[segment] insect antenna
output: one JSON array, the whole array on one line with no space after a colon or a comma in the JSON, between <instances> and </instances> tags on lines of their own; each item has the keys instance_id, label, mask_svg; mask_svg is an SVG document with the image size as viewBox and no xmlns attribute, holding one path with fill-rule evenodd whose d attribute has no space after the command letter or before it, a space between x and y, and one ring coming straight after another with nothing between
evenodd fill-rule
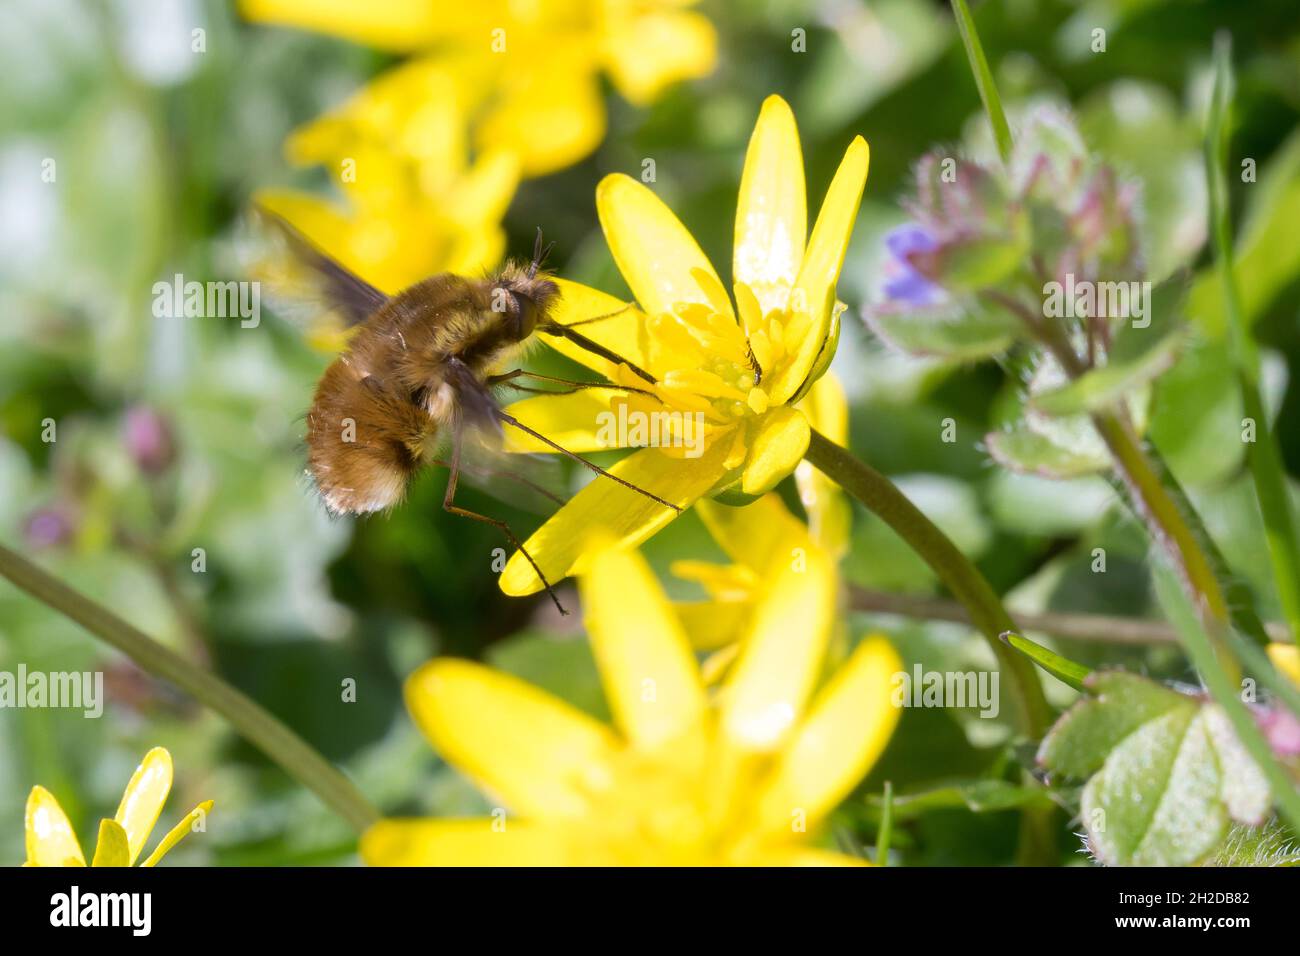
<instances>
[{"instance_id":1,"label":"insect antenna","mask_svg":"<svg viewBox=\"0 0 1300 956\"><path fill-rule=\"evenodd\" d=\"M528 278L535 278L537 273L555 246L555 241L543 247L543 234L540 225L537 230L533 255L528 272Z\"/></svg>"},{"instance_id":2,"label":"insect antenna","mask_svg":"<svg viewBox=\"0 0 1300 956\"><path fill-rule=\"evenodd\" d=\"M598 475L609 479L678 513L682 512L682 508L610 472L578 454L567 449L528 426L523 424L503 410L496 409L495 413L499 420L510 425L547 445L556 451L578 462Z\"/></svg>"},{"instance_id":3,"label":"insect antenna","mask_svg":"<svg viewBox=\"0 0 1300 956\"><path fill-rule=\"evenodd\" d=\"M568 612L559 600L552 586L540 568L519 539L504 521L463 508L454 504L454 499L457 488L461 465L460 460L463 441L463 423L458 420L454 428L452 461L449 466L449 476L442 507L448 513L478 521L493 526L503 533L512 544L527 560L543 584L548 595L561 614L567 616Z\"/></svg>"}]
</instances>

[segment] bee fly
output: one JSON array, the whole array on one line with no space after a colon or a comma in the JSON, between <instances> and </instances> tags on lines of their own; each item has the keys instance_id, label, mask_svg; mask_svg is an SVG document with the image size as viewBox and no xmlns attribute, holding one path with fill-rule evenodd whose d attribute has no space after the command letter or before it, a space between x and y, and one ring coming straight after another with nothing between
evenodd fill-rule
<instances>
[{"instance_id":1,"label":"bee fly","mask_svg":"<svg viewBox=\"0 0 1300 956\"><path fill-rule=\"evenodd\" d=\"M449 468L443 510L497 527L533 566L560 612L567 613L534 560L504 521L457 506L454 501L462 466L462 449L467 431L473 430L499 441L502 424L514 427L597 473L678 512L682 509L569 451L509 415L496 401L492 389L502 386L533 393L557 393L516 383L523 376L576 389L599 388L638 391L606 383L578 382L512 369L498 373L518 359L534 332L567 338L582 348L627 368L650 384L656 381L650 374L570 327L553 321L548 314L559 288L539 271L546 255L539 231L532 261L526 265L510 263L497 273L479 280L448 273L427 278L389 297L325 254L280 217L261 210L285 235L296 258L314 273L324 296L349 325L357 326L344 352L323 372L307 417L308 472L330 512L337 514L376 512L398 504L411 481L427 462ZM433 457L434 450L449 443L450 460ZM524 476L501 471L501 475L532 485Z\"/></svg>"}]
</instances>

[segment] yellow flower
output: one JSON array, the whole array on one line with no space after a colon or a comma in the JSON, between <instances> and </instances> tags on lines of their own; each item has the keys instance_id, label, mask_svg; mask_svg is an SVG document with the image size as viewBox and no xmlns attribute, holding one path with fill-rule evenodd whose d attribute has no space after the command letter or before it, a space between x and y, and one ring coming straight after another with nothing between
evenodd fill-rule
<instances>
[{"instance_id":1,"label":"yellow flower","mask_svg":"<svg viewBox=\"0 0 1300 956\"><path fill-rule=\"evenodd\" d=\"M901 661L884 638L868 638L820 688L825 650L835 614L835 574L829 559L815 548L801 571L788 563L771 578L751 618L739 657L716 694L707 691L682 624L644 561L634 551L605 550L580 581L588 631L615 726L611 728L520 680L467 661L440 659L425 665L408 680L405 697L415 721L441 755L503 805L490 819L390 819L373 826L362 838L361 855L371 865L751 865L850 864L858 861L811 845L807 837L861 779L883 750L899 717L889 690Z\"/></svg>"},{"instance_id":2,"label":"yellow flower","mask_svg":"<svg viewBox=\"0 0 1300 956\"><path fill-rule=\"evenodd\" d=\"M761 604L769 582L782 573L784 568L807 569L810 552L817 552L813 560L817 567L835 568L832 554L818 543L808 527L795 517L776 494L769 494L744 507L734 507L703 499L695 505L696 513L731 563L723 564L693 559L675 560L669 568L673 576L696 583L705 593L706 599L679 601L673 605L694 650L712 654L702 665L707 684L713 684L734 661L757 607ZM836 576L836 602L840 585ZM837 630L842 617L837 612Z\"/></svg>"},{"instance_id":3,"label":"yellow flower","mask_svg":"<svg viewBox=\"0 0 1300 956\"><path fill-rule=\"evenodd\" d=\"M1300 648L1292 644L1284 644L1275 642L1269 644L1266 649L1269 657L1276 668L1298 686L1300 686Z\"/></svg>"},{"instance_id":4,"label":"yellow flower","mask_svg":"<svg viewBox=\"0 0 1300 956\"><path fill-rule=\"evenodd\" d=\"M393 293L440 271L477 275L499 263L505 248L505 233L500 223L518 185L518 162L504 150L483 154L471 163L465 130L466 108L456 78L444 68L418 61L390 72L333 112L296 131L285 147L294 164L323 164L345 197L341 205L314 195L288 190L270 190L259 193L258 202L289 221L313 242L383 291Z\"/></svg>"},{"instance_id":5,"label":"yellow flower","mask_svg":"<svg viewBox=\"0 0 1300 956\"><path fill-rule=\"evenodd\" d=\"M716 33L707 18L690 10L691 0L552 0L520 3L516 0L487 0L450 6L430 0L396 0L381 4L360 4L343 0L241 0L240 9L246 18L316 30L399 53L430 51L423 62L455 73L473 116L474 148L486 154L502 149L517 158L526 176L544 175L574 163L594 150L604 136L606 121L599 74L606 73L623 96L638 106L653 101L668 84L710 73L716 61Z\"/></svg>"},{"instance_id":6,"label":"yellow flower","mask_svg":"<svg viewBox=\"0 0 1300 956\"><path fill-rule=\"evenodd\" d=\"M101 820L97 845L91 866L98 867L131 866L136 863L157 821L170 790L173 778L172 758L165 748L153 748L144 758L128 784L114 818ZM41 786L35 786L29 796L26 809L26 866L62 867L86 865L84 854L72 827L55 797ZM183 839L212 808L212 800L200 804L169 832L141 865L150 868Z\"/></svg>"},{"instance_id":7,"label":"yellow flower","mask_svg":"<svg viewBox=\"0 0 1300 956\"><path fill-rule=\"evenodd\" d=\"M640 308L568 281L559 281L562 295L552 317L565 325L600 316L581 332L655 378L654 383L562 339L550 340L558 350L635 392L584 392L527 399L509 406L513 416L575 452L643 444L629 429L610 429L609 421L670 421L673 440L637 451L610 469L617 476L684 509L702 497L725 492L751 498L765 493L796 468L809 442L809 419L796 406L825 371L835 351L842 305L836 302L835 289L867 176L869 149L860 136L847 149L807 243L803 164L794 116L785 101L774 96L765 101L747 152L738 200L733 261L735 305L698 245L668 207L643 185L624 175L610 175L597 187L598 212L610 249ZM641 543L669 522L675 512L614 482L600 479L585 487L524 545L551 582L581 571L588 556L587 529L604 529L626 547ZM519 595L539 591L543 584L532 564L516 552L500 578L504 592ZM539 452L551 449L508 428L511 451ZM702 421L695 446L686 440Z\"/></svg>"}]
</instances>

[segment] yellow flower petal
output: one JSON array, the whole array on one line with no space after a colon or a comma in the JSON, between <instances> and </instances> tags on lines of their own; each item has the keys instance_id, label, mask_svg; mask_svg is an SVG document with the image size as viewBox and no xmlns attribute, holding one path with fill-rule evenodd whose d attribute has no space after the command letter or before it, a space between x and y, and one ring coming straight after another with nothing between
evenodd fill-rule
<instances>
[{"instance_id":1,"label":"yellow flower petal","mask_svg":"<svg viewBox=\"0 0 1300 956\"><path fill-rule=\"evenodd\" d=\"M383 820L369 828L361 838L359 850L363 861L369 866L555 866L582 862L573 859L563 830L504 817L500 820L416 819Z\"/></svg>"},{"instance_id":2,"label":"yellow flower petal","mask_svg":"<svg viewBox=\"0 0 1300 956\"><path fill-rule=\"evenodd\" d=\"M680 80L703 76L712 71L716 62L717 36L711 23L705 16L692 12L652 11L641 16L614 21L606 29L607 70L620 93L633 104L645 106L656 99L665 87Z\"/></svg>"},{"instance_id":3,"label":"yellow flower petal","mask_svg":"<svg viewBox=\"0 0 1300 956\"><path fill-rule=\"evenodd\" d=\"M672 313L678 303L695 303L708 306L726 316L732 316L731 303L717 292L723 288L712 266L694 239L666 204L644 185L623 174L611 174L603 179L597 189L597 210L612 256L642 309L649 314Z\"/></svg>"},{"instance_id":4,"label":"yellow flower petal","mask_svg":"<svg viewBox=\"0 0 1300 956\"><path fill-rule=\"evenodd\" d=\"M611 711L624 736L638 749L653 750L670 743L680 745L687 734L700 734L706 704L698 670L688 639L656 579L643 559L633 551L613 548L600 553L579 580L587 630Z\"/></svg>"},{"instance_id":5,"label":"yellow flower petal","mask_svg":"<svg viewBox=\"0 0 1300 956\"><path fill-rule=\"evenodd\" d=\"M292 26L337 36L365 45L398 52L417 51L448 31L448 19L455 19L449 8L422 0L393 0L380 4L359 4L349 0L240 0L239 11L248 20Z\"/></svg>"},{"instance_id":6,"label":"yellow flower petal","mask_svg":"<svg viewBox=\"0 0 1300 956\"><path fill-rule=\"evenodd\" d=\"M801 461L794 472L800 499L808 518L810 531L815 540L833 556L841 556L847 549L851 531L852 509L847 499L838 486L807 461ZM817 380L807 395L797 406L809 420L810 426L835 443L845 447L848 443L848 404L843 388L834 374L828 373Z\"/></svg>"},{"instance_id":7,"label":"yellow flower petal","mask_svg":"<svg viewBox=\"0 0 1300 956\"><path fill-rule=\"evenodd\" d=\"M128 783L114 819L125 831L130 845L130 864L134 864L140 853L160 814L171 787L173 778L173 768L171 756L165 748L157 747L148 752Z\"/></svg>"},{"instance_id":8,"label":"yellow flower petal","mask_svg":"<svg viewBox=\"0 0 1300 956\"><path fill-rule=\"evenodd\" d=\"M816 680L832 628L837 581L833 564L821 550L811 547L788 563L772 565L770 587L755 609L753 621L740 658L723 690L721 724L729 743L740 752L770 752L779 747L796 724Z\"/></svg>"},{"instance_id":9,"label":"yellow flower petal","mask_svg":"<svg viewBox=\"0 0 1300 956\"><path fill-rule=\"evenodd\" d=\"M25 817L27 865L51 867L85 866L84 855L71 825L56 798L45 788L36 785L31 791L27 802Z\"/></svg>"},{"instance_id":10,"label":"yellow flower petal","mask_svg":"<svg viewBox=\"0 0 1300 956\"><path fill-rule=\"evenodd\" d=\"M795 119L787 103L778 96L769 96L764 102L748 148L740 186L735 227L733 276L736 283L743 283L757 296L762 314L784 307L802 262L807 231L806 191L803 162Z\"/></svg>"},{"instance_id":11,"label":"yellow flower petal","mask_svg":"<svg viewBox=\"0 0 1300 956\"><path fill-rule=\"evenodd\" d=\"M589 389L567 394L531 397L508 405L506 411L519 421L570 451L580 453L617 448L618 428L605 427L605 416L610 415L610 397L619 394L608 389ZM503 450L512 453L555 453L553 447L508 424L503 427L504 439ZM602 437L610 437L611 444L602 443ZM539 388L558 387L539 383Z\"/></svg>"},{"instance_id":12,"label":"yellow flower petal","mask_svg":"<svg viewBox=\"0 0 1300 956\"><path fill-rule=\"evenodd\" d=\"M1300 686L1300 647L1290 644L1283 644L1274 642L1269 644L1266 649L1269 657L1276 668L1285 675L1293 682Z\"/></svg>"},{"instance_id":13,"label":"yellow flower petal","mask_svg":"<svg viewBox=\"0 0 1300 956\"><path fill-rule=\"evenodd\" d=\"M150 855L140 866L147 867L154 867L165 855L188 835L195 830L195 824L209 813L215 802L210 800L199 804L179 823L173 827Z\"/></svg>"},{"instance_id":14,"label":"yellow flower petal","mask_svg":"<svg viewBox=\"0 0 1300 956\"><path fill-rule=\"evenodd\" d=\"M759 495L771 490L784 478L793 472L807 450L810 437L808 421L801 412L794 408L783 406L774 409L760 419L756 433L750 441L750 449L741 480L742 491L749 495Z\"/></svg>"},{"instance_id":15,"label":"yellow flower petal","mask_svg":"<svg viewBox=\"0 0 1300 956\"><path fill-rule=\"evenodd\" d=\"M560 700L517 679L470 662L446 658L425 664L408 679L404 693L412 718L444 759L502 800L512 810L530 818L578 817L587 807L589 793L607 783L609 757L618 742L606 727Z\"/></svg>"},{"instance_id":16,"label":"yellow flower petal","mask_svg":"<svg viewBox=\"0 0 1300 956\"><path fill-rule=\"evenodd\" d=\"M740 642L737 640L709 654L701 663L701 679L707 687L712 687L724 679L730 668L739 655L741 648Z\"/></svg>"},{"instance_id":17,"label":"yellow flower petal","mask_svg":"<svg viewBox=\"0 0 1300 956\"><path fill-rule=\"evenodd\" d=\"M809 542L808 530L786 507L778 495L768 494L746 506L734 507L707 500L698 502L695 510L714 539L733 562L749 569L753 576L764 576L773 563L787 564L796 557L793 549L807 546Z\"/></svg>"},{"instance_id":18,"label":"yellow flower petal","mask_svg":"<svg viewBox=\"0 0 1300 956\"><path fill-rule=\"evenodd\" d=\"M793 360L778 371L768 389L775 404L783 403L796 393L815 365L830 335L836 286L860 203L869 165L869 150L866 141L857 136L847 151L827 193L811 235L791 298L791 309L797 309L785 331L786 340L797 350Z\"/></svg>"},{"instance_id":19,"label":"yellow flower petal","mask_svg":"<svg viewBox=\"0 0 1300 956\"><path fill-rule=\"evenodd\" d=\"M513 74L506 90L482 119L478 128L477 145L480 152L505 151L518 157L522 174L527 178L543 176L571 165L594 151L604 137L606 126L605 106L597 78L587 64L585 56L566 47L539 59L526 72Z\"/></svg>"},{"instance_id":20,"label":"yellow flower petal","mask_svg":"<svg viewBox=\"0 0 1300 956\"><path fill-rule=\"evenodd\" d=\"M672 521L679 513L603 476L596 476L525 542L525 548L553 585L571 574L581 573L590 559L589 535L594 531L611 536L612 543L625 548L637 546ZM611 473L682 508L688 507L709 492L726 474L721 464L730 444L724 440L714 442L699 458L674 458L653 447L636 451L609 469ZM507 594L518 596L537 592L544 587L540 577L521 552L513 554L500 578L500 588Z\"/></svg>"},{"instance_id":21,"label":"yellow flower petal","mask_svg":"<svg viewBox=\"0 0 1300 956\"><path fill-rule=\"evenodd\" d=\"M793 811L800 811L810 827L841 801L853 789L884 750L901 714L892 699L892 678L903 669L902 661L886 639L872 636L863 642L815 698L809 713L780 755L756 802L757 825L771 832L789 831Z\"/></svg>"},{"instance_id":22,"label":"yellow flower petal","mask_svg":"<svg viewBox=\"0 0 1300 956\"><path fill-rule=\"evenodd\" d=\"M764 848L753 855L748 865L772 867L869 867L874 865L867 860L827 850L792 845L782 847Z\"/></svg>"},{"instance_id":23,"label":"yellow flower petal","mask_svg":"<svg viewBox=\"0 0 1300 956\"><path fill-rule=\"evenodd\" d=\"M742 637L753 606L751 601L703 601L699 602L680 602L675 605L677 614L692 646L699 651L712 651L731 646L736 646Z\"/></svg>"},{"instance_id":24,"label":"yellow flower petal","mask_svg":"<svg viewBox=\"0 0 1300 956\"><path fill-rule=\"evenodd\" d=\"M128 835L121 825L113 820L105 819L101 821L96 850L92 862L92 867L129 867L133 861Z\"/></svg>"}]
</instances>

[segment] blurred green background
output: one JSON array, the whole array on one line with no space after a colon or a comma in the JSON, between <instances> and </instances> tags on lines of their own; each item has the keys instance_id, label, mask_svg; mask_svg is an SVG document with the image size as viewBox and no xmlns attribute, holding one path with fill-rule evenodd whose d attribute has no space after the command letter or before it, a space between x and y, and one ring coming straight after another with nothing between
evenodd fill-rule
<instances>
[{"instance_id":1,"label":"blurred green background","mask_svg":"<svg viewBox=\"0 0 1300 956\"><path fill-rule=\"evenodd\" d=\"M298 328L268 313L254 330L229 319L154 318L151 286L178 273L200 280L243 279L239 239L252 192L277 183L328 190L319 172L290 169L281 152L287 133L342 100L395 60L339 39L241 22L229 4L196 0L8 0L0 57L0 537L180 652L208 662L343 766L384 812L453 815L483 810L482 798L433 754L410 726L400 699L401 677L439 652L483 658L603 714L599 684L579 629L556 618L545 599L506 599L487 567L496 532L441 513L444 472L430 470L393 514L358 522L329 518L303 478L302 419L327 356L308 348ZM608 91L609 133L593 156L552 176L523 182L505 218L511 254L528 255L538 225L557 243L551 262L562 275L622 292L595 219L594 188L602 175L656 159L657 189L725 271L744 147L763 96L782 93L799 120L813 209L853 133L872 145L871 178L838 295L851 307L834 368L851 395L853 449L898 482L978 563L1016 609L1152 615L1145 539L1101 479L1054 483L993 469L979 440L1012 413L1020 380L997 365L953 366L889 354L853 317L878 285L881 233L899 223L910 165L932 145L978 139L978 99L946 3L882 1L703 3L719 34L719 67L639 110ZM1300 21L1293 1L1005 0L974 11L1005 101L1068 103L1094 149L1145 185L1145 236L1152 261L1204 271L1205 193L1200 154L1212 34L1231 31L1239 81L1231 171L1247 156L1258 163L1258 183L1233 182L1242 275L1266 352L1267 390L1284 423L1300 413L1298 308L1300 185ZM173 863L344 864L355 862L353 834L315 799L231 733L222 720L150 678L44 607L0 583L0 670L105 670L110 703L99 721L58 710L0 710L0 864L23 860L23 803L33 783L54 790L87 843L147 748L164 744L176 758L177 784L164 824L205 797L217 800L208 833L182 845ZM1001 792L942 791L955 778L1010 779L1009 728L954 711L908 710L883 762L836 818L834 839L849 846L873 840L872 794L889 778L903 794L938 792L903 809L895 845L909 864L1007 863L1014 855L1016 816L998 809ZM1240 442L1227 439L1242 416L1225 349L1208 340L1185 356L1157 388L1151 431L1270 620L1279 616ZM859 512L846 573L857 585L893 593L933 594L930 572L879 522ZM906 658L940 670L988 665L987 649L962 626L866 617L892 637ZM1190 675L1176 650L1070 642L1073 657L1183 680ZM676 557L717 555L697 519L688 516L646 548L659 570ZM542 516L506 509L467 489L462 503L530 532ZM1289 471L1300 474L1300 428L1278 429ZM1094 547L1107 548L1108 573L1088 572ZM206 52L189 52L193 27L206 29ZM958 442L940 441L941 421L956 419ZM1219 308L1216 288L1194 300L1207 313ZM807 30L807 52L791 52L793 29ZM1095 27L1108 31L1104 54L1089 48ZM357 680L357 702L341 701L344 679ZM42 182L42 162L57 159L56 183ZM56 421L57 442L42 441L44 419Z\"/></svg>"}]
</instances>

